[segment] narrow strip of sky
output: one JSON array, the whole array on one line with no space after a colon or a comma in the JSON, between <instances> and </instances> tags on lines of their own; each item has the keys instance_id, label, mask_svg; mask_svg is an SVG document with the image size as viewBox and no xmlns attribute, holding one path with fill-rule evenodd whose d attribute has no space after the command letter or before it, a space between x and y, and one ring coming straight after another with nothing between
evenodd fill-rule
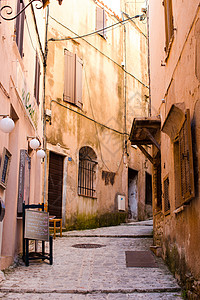
<instances>
[{"instance_id":1,"label":"narrow strip of sky","mask_svg":"<svg viewBox=\"0 0 200 300\"><path fill-rule=\"evenodd\" d=\"M110 8L118 15L120 16L120 0L103 0L104 4L105 4Z\"/></svg>"}]
</instances>

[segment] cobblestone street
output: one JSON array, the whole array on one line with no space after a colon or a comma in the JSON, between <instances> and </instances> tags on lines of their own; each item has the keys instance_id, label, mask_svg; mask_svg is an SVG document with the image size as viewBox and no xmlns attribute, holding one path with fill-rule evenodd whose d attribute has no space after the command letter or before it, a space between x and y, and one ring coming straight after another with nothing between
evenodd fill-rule
<instances>
[{"instance_id":1,"label":"cobblestone street","mask_svg":"<svg viewBox=\"0 0 200 300\"><path fill-rule=\"evenodd\" d=\"M18 267L13 267L6 270L4 279L1 283L0 299L38 299L71 299L75 300L96 299L118 300L133 299L140 299L151 300L160 299L164 300L177 299L181 299L181 291L176 281L166 267L161 258L154 257L157 264L157 268L126 267L126 260L125 251L141 251L148 250L152 243L152 221L125 224L120 226L81 231L64 232L62 238L58 237L53 241L53 256L54 260L52 266L45 262L36 261L30 263L30 267L26 267L20 260ZM71 247L78 244L97 244L102 246L99 248L79 248Z\"/></svg>"}]
</instances>

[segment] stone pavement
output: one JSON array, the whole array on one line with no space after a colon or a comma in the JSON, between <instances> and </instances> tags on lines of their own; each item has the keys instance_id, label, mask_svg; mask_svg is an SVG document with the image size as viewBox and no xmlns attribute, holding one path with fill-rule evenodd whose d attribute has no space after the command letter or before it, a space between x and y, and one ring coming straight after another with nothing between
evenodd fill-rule
<instances>
[{"instance_id":1,"label":"stone pavement","mask_svg":"<svg viewBox=\"0 0 200 300\"><path fill-rule=\"evenodd\" d=\"M25 267L20 259L18 266L12 267L5 271L5 278L0 285L0 299L4 299L37 300L41 299L60 300L68 299L77 300L129 300L137 299L150 300L163 299L161 300L181 299L181 291L176 281L166 267L161 258L154 257L157 263L157 268L142 268L126 267L125 251L136 251L149 250L149 246L152 245L152 221L141 222L125 224L119 226L95 229L91 230L64 232L62 238L58 237L54 241L54 261L52 267L46 262L35 261L30 263L30 267ZM75 248L71 246L78 244L98 244L102 246L101 248Z\"/></svg>"}]
</instances>

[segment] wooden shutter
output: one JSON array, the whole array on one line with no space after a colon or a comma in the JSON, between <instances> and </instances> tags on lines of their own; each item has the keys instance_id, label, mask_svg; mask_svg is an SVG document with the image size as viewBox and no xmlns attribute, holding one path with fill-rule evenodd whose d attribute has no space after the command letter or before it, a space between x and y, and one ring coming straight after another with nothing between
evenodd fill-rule
<instances>
[{"instance_id":1,"label":"wooden shutter","mask_svg":"<svg viewBox=\"0 0 200 300\"><path fill-rule=\"evenodd\" d=\"M34 92L34 96L36 100L38 105L39 105L39 91L40 75L40 66L38 54L36 52L36 56L35 71L35 77Z\"/></svg>"},{"instance_id":2,"label":"wooden shutter","mask_svg":"<svg viewBox=\"0 0 200 300\"><path fill-rule=\"evenodd\" d=\"M16 41L21 57L23 56L23 44L24 30L24 26L25 12L24 11L17 17L16 24ZM23 0L18 0L17 7L17 13L18 13L24 8L24 4Z\"/></svg>"},{"instance_id":3,"label":"wooden shutter","mask_svg":"<svg viewBox=\"0 0 200 300\"><path fill-rule=\"evenodd\" d=\"M76 55L75 54L76 60L76 81L75 88L76 86L75 93L75 104L81 108L82 108L82 69L83 63L81 59Z\"/></svg>"},{"instance_id":4,"label":"wooden shutter","mask_svg":"<svg viewBox=\"0 0 200 300\"><path fill-rule=\"evenodd\" d=\"M75 103L75 54L74 54L67 50L65 50L65 57L64 76L64 101L69 101L67 102Z\"/></svg>"},{"instance_id":5,"label":"wooden shutter","mask_svg":"<svg viewBox=\"0 0 200 300\"><path fill-rule=\"evenodd\" d=\"M18 215L21 215L23 211L23 202L25 202L25 204L29 204L30 188L30 179L31 163L31 159L28 154L26 150L20 150L20 158L19 173L18 192L18 198L17 211Z\"/></svg>"},{"instance_id":6,"label":"wooden shutter","mask_svg":"<svg viewBox=\"0 0 200 300\"><path fill-rule=\"evenodd\" d=\"M164 211L167 212L170 210L170 206L169 195L169 177L167 176L164 180L163 184L164 190Z\"/></svg>"},{"instance_id":7,"label":"wooden shutter","mask_svg":"<svg viewBox=\"0 0 200 300\"><path fill-rule=\"evenodd\" d=\"M194 185L194 175L193 162L192 143L191 132L190 117L190 113L189 108L186 112L186 117L182 127L179 134L179 146L180 168L181 190L182 203L186 202L192 198L193 198L195 194Z\"/></svg>"},{"instance_id":8,"label":"wooden shutter","mask_svg":"<svg viewBox=\"0 0 200 300\"><path fill-rule=\"evenodd\" d=\"M165 24L166 40L166 51L167 51L171 40L174 32L173 31L173 21L172 4L172 0L164 0L164 4L165 16Z\"/></svg>"},{"instance_id":9,"label":"wooden shutter","mask_svg":"<svg viewBox=\"0 0 200 300\"><path fill-rule=\"evenodd\" d=\"M104 37L104 38L106 37L104 28L106 27L106 17L105 10L103 8L97 7L96 8L96 30L98 30L102 29L103 30L98 33L98 34Z\"/></svg>"}]
</instances>

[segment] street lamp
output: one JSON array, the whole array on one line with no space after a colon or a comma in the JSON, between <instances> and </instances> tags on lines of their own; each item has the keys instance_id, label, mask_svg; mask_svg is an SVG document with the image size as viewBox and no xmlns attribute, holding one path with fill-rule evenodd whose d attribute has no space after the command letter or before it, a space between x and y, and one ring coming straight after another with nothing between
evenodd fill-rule
<instances>
[{"instance_id":1,"label":"street lamp","mask_svg":"<svg viewBox=\"0 0 200 300\"><path fill-rule=\"evenodd\" d=\"M0 120L0 129L5 133L9 133L14 129L15 125L14 121L7 115L0 115L0 117L4 117Z\"/></svg>"},{"instance_id":2,"label":"street lamp","mask_svg":"<svg viewBox=\"0 0 200 300\"><path fill-rule=\"evenodd\" d=\"M30 139L32 139L29 142L29 144L30 148L37 151L36 153L37 157L37 158L42 159L45 157L45 151L43 149L39 148L41 144L41 143L37 137L29 136L27 136L27 140Z\"/></svg>"},{"instance_id":3,"label":"street lamp","mask_svg":"<svg viewBox=\"0 0 200 300\"><path fill-rule=\"evenodd\" d=\"M43 149L39 149L37 152L37 156L39 159L43 159L45 156L45 151Z\"/></svg>"},{"instance_id":4,"label":"street lamp","mask_svg":"<svg viewBox=\"0 0 200 300\"><path fill-rule=\"evenodd\" d=\"M38 139L36 138L34 138L30 140L29 144L31 149L36 150L40 145L40 143Z\"/></svg>"}]
</instances>

